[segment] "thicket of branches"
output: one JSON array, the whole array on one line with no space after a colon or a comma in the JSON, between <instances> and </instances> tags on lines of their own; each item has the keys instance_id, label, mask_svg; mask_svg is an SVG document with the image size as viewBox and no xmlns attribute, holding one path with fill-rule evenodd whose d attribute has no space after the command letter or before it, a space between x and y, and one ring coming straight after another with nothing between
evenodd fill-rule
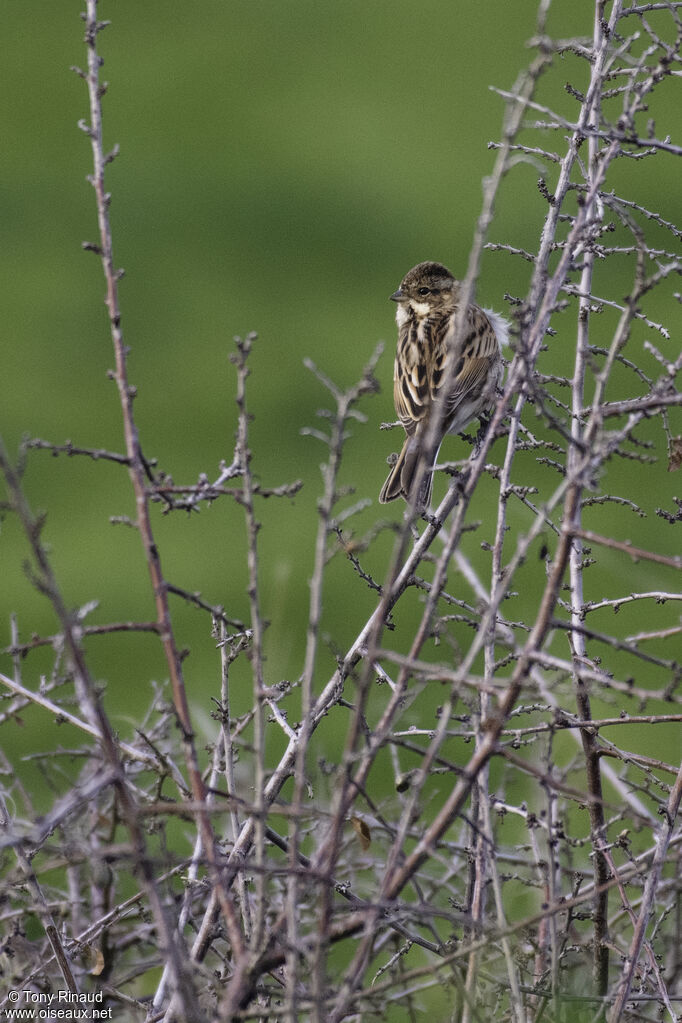
<instances>
[{"instance_id":1,"label":"thicket of branches","mask_svg":"<svg viewBox=\"0 0 682 1023\"><path fill-rule=\"evenodd\" d=\"M69 453L118 462L134 492L138 531L157 610L153 623L91 623L92 609L67 607L22 482L22 469L35 448L64 451L65 445L29 440L17 462L1 449L9 513L19 517L29 546L33 579L59 616L59 635L30 637L30 623L13 624L0 723L6 731L29 703L72 725L83 735L48 814L37 817L17 765L5 764L2 805L2 1010L18 990L23 1004L51 992L102 993L90 1010L112 1009L112 1019L149 1020L418 1020L425 1011L451 1020L676 1019L682 1002L680 878L682 768L657 757L657 728L681 720L679 557L670 536L679 535L682 501L657 507L661 477L682 464L677 377L682 367L678 333L656 310L674 311L681 231L672 221L668 195L655 210L641 204L627 167L680 159L682 149L651 116L651 103L679 87L682 3L596 3L592 37L559 41L546 35L547 0L540 5L532 63L505 97L506 112L462 289L471 301L485 246L528 261L528 294L508 297L516 325L504 386L483 438L464 461L443 466L450 484L438 508L421 520L408 508L381 576L371 565L375 534L355 535L352 504L338 481L348 423L376 387L373 356L355 387L342 391L311 363L330 406L314 433L327 450L314 551L304 665L292 685L268 676L259 580L258 502L297 490L257 485L250 468L248 360L256 336L235 341L237 445L214 479L176 487L147 456L135 421L104 176L110 160L103 139L97 0L88 0L85 16L89 118L81 127L91 143L99 238L90 246L102 261L126 447L122 454L68 446ZM154 517L221 500L238 501L246 519L250 620L243 624L165 577ZM87 635L108 643L121 628L154 632L165 653L169 691L157 692L141 727L125 739L117 737L82 645ZM210 755L199 749L171 613L171 599L192 601L206 616L206 636L218 650ZM332 557L348 558L357 587L375 591L376 607L328 678L319 669L326 571ZM489 240L496 197L504 178L528 162L537 167L547 215L534 252ZM574 112L568 118L540 102L541 84L570 53L581 73L567 86ZM249 661L253 706L243 717L231 711L231 680L237 661ZM648 504L605 487L610 466L626 459ZM324 721L345 736L341 762L320 759L315 734ZM625 610L654 604L656 626L629 635ZM634 548L627 540L629 516L648 515L651 546ZM49 680L32 671L34 652L47 646L55 652ZM419 718L419 697L438 688L437 714ZM401 635L402 607L419 611L417 628ZM475 520L476 499L484 490L491 510L484 525ZM601 531L603 505L618 508L617 528ZM486 575L472 554L482 545L489 555ZM375 781L394 778L390 797Z\"/></svg>"}]
</instances>

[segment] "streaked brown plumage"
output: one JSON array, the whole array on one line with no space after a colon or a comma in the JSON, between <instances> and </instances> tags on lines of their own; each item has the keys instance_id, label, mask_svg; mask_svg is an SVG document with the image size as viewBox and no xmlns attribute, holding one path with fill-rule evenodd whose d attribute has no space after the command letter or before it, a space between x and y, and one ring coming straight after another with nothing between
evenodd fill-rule
<instances>
[{"instance_id":1,"label":"streaked brown plumage","mask_svg":"<svg viewBox=\"0 0 682 1023\"><path fill-rule=\"evenodd\" d=\"M380 493L380 502L386 503L400 496L409 501L422 447L426 443L431 409L444 402L445 408L435 444L424 455L425 464L430 467L423 477L417 502L417 507L426 508L431 498L432 472L442 440L448 432L459 433L470 422L491 408L503 375L501 347L508 339L508 322L498 314L472 305L467 310L461 343L455 347L454 333L460 286L446 267L436 262L422 262L410 270L391 299L397 303L398 341L394 372L394 401L397 415L407 434L402 449ZM448 394L441 393L442 382L449 377Z\"/></svg>"}]
</instances>

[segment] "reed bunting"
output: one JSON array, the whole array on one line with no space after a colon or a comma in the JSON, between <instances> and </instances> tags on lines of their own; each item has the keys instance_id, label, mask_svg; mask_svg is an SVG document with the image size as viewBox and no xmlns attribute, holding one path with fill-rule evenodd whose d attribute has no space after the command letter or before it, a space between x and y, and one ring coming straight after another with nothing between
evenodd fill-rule
<instances>
[{"instance_id":1,"label":"reed bunting","mask_svg":"<svg viewBox=\"0 0 682 1023\"><path fill-rule=\"evenodd\" d=\"M416 503L419 509L427 508L431 495L433 470L443 438L448 433L459 433L473 420L491 409L504 372L500 347L509 341L509 323L497 313L471 305L467 310L461 341L455 345L455 323L461 285L442 264L426 261L412 268L405 276L399 288L390 298L397 303L398 344L394 368L394 405L407 437L380 493L379 502L386 503L398 497L410 500L422 452L427 471L423 474ZM430 415L432 410L442 417L435 441L427 451ZM441 385L446 379L448 383L445 394Z\"/></svg>"}]
</instances>

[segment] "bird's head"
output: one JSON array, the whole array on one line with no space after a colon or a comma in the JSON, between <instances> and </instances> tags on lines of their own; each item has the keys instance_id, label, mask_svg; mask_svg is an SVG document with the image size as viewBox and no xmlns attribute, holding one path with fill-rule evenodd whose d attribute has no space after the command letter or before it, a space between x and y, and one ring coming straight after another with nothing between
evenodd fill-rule
<instances>
[{"instance_id":1,"label":"bird's head","mask_svg":"<svg viewBox=\"0 0 682 1023\"><path fill-rule=\"evenodd\" d=\"M397 318L399 321L407 316L411 316L422 319L428 316L452 313L456 307L459 285L447 268L439 263L427 261L414 266L404 277L398 290L389 297L398 304Z\"/></svg>"}]
</instances>

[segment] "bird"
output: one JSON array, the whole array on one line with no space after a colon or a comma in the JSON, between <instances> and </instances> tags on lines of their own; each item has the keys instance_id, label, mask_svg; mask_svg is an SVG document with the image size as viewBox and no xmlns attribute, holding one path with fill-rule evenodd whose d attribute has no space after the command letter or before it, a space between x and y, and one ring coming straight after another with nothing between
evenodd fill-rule
<instances>
[{"instance_id":1,"label":"bird","mask_svg":"<svg viewBox=\"0 0 682 1023\"><path fill-rule=\"evenodd\" d=\"M398 418L406 433L405 441L380 493L379 502L387 503L399 497L411 502L421 454L427 470L422 474L415 505L420 511L428 507L431 495L433 471L442 441L447 433L459 433L473 420L491 410L504 373L502 347L508 343L510 324L501 314L472 304L467 308L459 341L455 337L456 319L459 307L461 284L445 266L437 262L424 261L410 269L390 299L397 303L396 316L398 338L394 369L394 403ZM431 414L439 415L439 425L433 440L429 436Z\"/></svg>"}]
</instances>

